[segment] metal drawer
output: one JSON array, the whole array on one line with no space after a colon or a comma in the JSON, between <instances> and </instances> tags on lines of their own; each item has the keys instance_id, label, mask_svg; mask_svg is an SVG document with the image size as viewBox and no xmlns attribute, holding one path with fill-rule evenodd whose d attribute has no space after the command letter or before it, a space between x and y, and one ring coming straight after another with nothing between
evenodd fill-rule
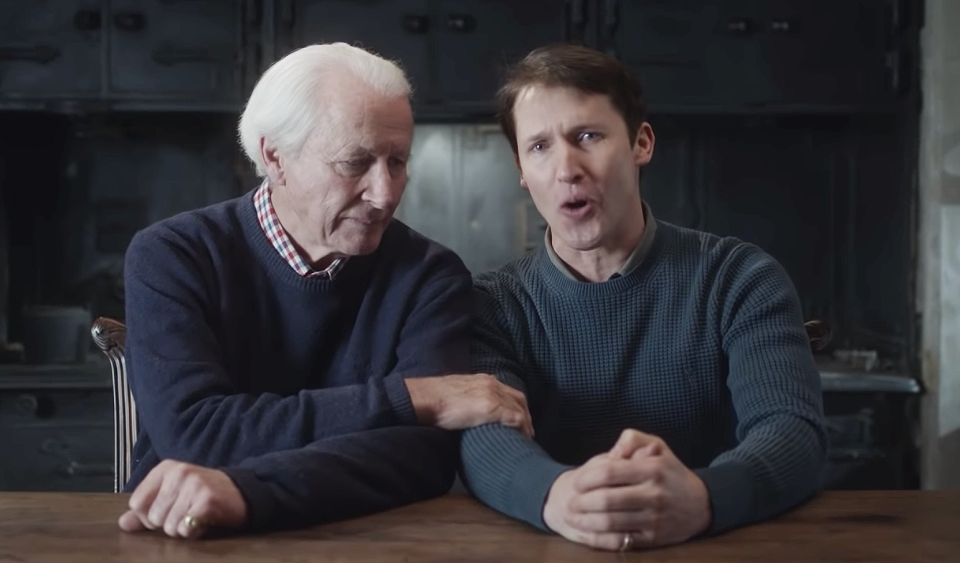
<instances>
[{"instance_id":1,"label":"metal drawer","mask_svg":"<svg viewBox=\"0 0 960 563\"><path fill-rule=\"evenodd\" d=\"M0 490L19 491L113 491L113 443L112 396L108 390L53 390L49 391L13 391L0 393Z\"/></svg>"}]
</instances>

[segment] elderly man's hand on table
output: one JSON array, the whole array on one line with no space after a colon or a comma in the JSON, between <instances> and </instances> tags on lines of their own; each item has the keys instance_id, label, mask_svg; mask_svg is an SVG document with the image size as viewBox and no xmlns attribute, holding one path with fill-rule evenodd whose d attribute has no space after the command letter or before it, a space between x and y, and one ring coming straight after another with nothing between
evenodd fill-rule
<instances>
[{"instance_id":1,"label":"elderly man's hand on table","mask_svg":"<svg viewBox=\"0 0 960 563\"><path fill-rule=\"evenodd\" d=\"M548 527L569 540L599 549L620 550L680 543L702 532L709 526L711 517L708 493L701 479L683 464L660 438L628 428L611 451L594 457L581 467L561 474L551 488L544 507L543 518Z\"/></svg>"},{"instance_id":2,"label":"elderly man's hand on table","mask_svg":"<svg viewBox=\"0 0 960 563\"><path fill-rule=\"evenodd\" d=\"M119 519L119 526L123 531L161 530L170 537L197 538L212 526L230 528L241 527L247 520L247 507L243 496L230 478L223 472L177 461L165 460L156 466L141 483L130 497L129 508Z\"/></svg>"}]
</instances>

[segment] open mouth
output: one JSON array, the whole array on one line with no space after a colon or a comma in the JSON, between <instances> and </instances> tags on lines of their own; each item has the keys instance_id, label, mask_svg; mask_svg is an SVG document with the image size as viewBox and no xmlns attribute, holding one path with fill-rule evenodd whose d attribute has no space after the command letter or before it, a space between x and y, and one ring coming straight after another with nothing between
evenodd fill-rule
<instances>
[{"instance_id":1,"label":"open mouth","mask_svg":"<svg viewBox=\"0 0 960 563\"><path fill-rule=\"evenodd\" d=\"M583 199L574 199L563 204L563 208L567 210L574 211L581 209L588 204L587 200Z\"/></svg>"}]
</instances>

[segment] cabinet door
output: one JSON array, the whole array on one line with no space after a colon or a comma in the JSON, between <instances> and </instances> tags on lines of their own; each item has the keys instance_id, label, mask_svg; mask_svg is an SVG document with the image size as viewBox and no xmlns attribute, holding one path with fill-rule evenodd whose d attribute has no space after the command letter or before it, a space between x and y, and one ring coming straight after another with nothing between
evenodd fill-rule
<instances>
[{"instance_id":1,"label":"cabinet door","mask_svg":"<svg viewBox=\"0 0 960 563\"><path fill-rule=\"evenodd\" d=\"M413 86L416 102L423 102L430 94L430 67L427 56L427 35L431 30L432 23L428 17L427 0L372 0L360 2L353 0L296 0L292 16L293 35L292 40L294 48L319 43L343 42L364 48L399 63L404 69Z\"/></svg>"},{"instance_id":2,"label":"cabinet door","mask_svg":"<svg viewBox=\"0 0 960 563\"><path fill-rule=\"evenodd\" d=\"M773 103L827 106L832 105L855 105L889 102L895 100L894 69L887 66L887 36L894 31L887 25L890 15L888 3L875 0L809 0L802 2L790 2L780 0L761 3L757 19L764 25L763 33L758 37L764 57L764 68L769 74L769 101Z\"/></svg>"},{"instance_id":3,"label":"cabinet door","mask_svg":"<svg viewBox=\"0 0 960 563\"><path fill-rule=\"evenodd\" d=\"M0 97L33 98L92 97L100 91L102 0L0 0Z\"/></svg>"},{"instance_id":4,"label":"cabinet door","mask_svg":"<svg viewBox=\"0 0 960 563\"><path fill-rule=\"evenodd\" d=\"M706 187L703 230L722 236L732 236L758 246L778 260L790 275L806 311L821 310L831 302L835 253L841 243L834 230L836 199L843 188L844 174L836 169L836 138L828 132L785 127L770 126L746 128L723 127L704 132L706 160L703 178Z\"/></svg>"},{"instance_id":5,"label":"cabinet door","mask_svg":"<svg viewBox=\"0 0 960 563\"><path fill-rule=\"evenodd\" d=\"M0 466L0 490L21 491L65 491L110 492L113 486L113 453L112 394L108 389L84 390L55 389L51 390L6 390L0 393L0 451L17 453L5 455Z\"/></svg>"},{"instance_id":6,"label":"cabinet door","mask_svg":"<svg viewBox=\"0 0 960 563\"><path fill-rule=\"evenodd\" d=\"M240 13L238 0L112 0L109 21L104 23L110 27L109 72L111 94L121 98L153 98L213 102L236 101L240 94Z\"/></svg>"},{"instance_id":7,"label":"cabinet door","mask_svg":"<svg viewBox=\"0 0 960 563\"><path fill-rule=\"evenodd\" d=\"M642 2L607 0L601 4L599 23L600 47L617 56L637 73L651 108L655 111L670 111L676 108L746 105L758 102L761 98L756 72L757 64L757 44L752 40L754 23L749 17L752 2L748 0L731 0L720 3L709 3L698 0L650 0Z\"/></svg>"},{"instance_id":8,"label":"cabinet door","mask_svg":"<svg viewBox=\"0 0 960 563\"><path fill-rule=\"evenodd\" d=\"M443 104L454 109L467 110L474 108L482 111L490 108L505 65L520 59L536 47L565 40L565 0L528 0L521 2L513 0L458 0L441 2L436 24L439 66L440 95Z\"/></svg>"}]
</instances>

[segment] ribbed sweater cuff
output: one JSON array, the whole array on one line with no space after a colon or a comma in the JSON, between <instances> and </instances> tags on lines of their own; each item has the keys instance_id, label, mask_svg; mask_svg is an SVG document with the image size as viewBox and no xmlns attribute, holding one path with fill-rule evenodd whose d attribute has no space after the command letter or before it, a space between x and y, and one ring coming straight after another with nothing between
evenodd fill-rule
<instances>
[{"instance_id":1,"label":"ribbed sweater cuff","mask_svg":"<svg viewBox=\"0 0 960 563\"><path fill-rule=\"evenodd\" d=\"M259 531L282 526L282 512L280 504L274 495L269 486L258 479L254 471L250 469L237 467L220 469L226 473L237 487L244 498L247 509L247 519L243 529L250 531Z\"/></svg>"},{"instance_id":2,"label":"ribbed sweater cuff","mask_svg":"<svg viewBox=\"0 0 960 563\"><path fill-rule=\"evenodd\" d=\"M543 519L543 509L551 488L558 476L564 472L576 468L555 461L545 454L527 456L520 462L515 470L510 489L510 497L507 501L510 505L510 512L518 517L543 531L552 532L547 526Z\"/></svg>"},{"instance_id":3,"label":"ribbed sweater cuff","mask_svg":"<svg viewBox=\"0 0 960 563\"><path fill-rule=\"evenodd\" d=\"M383 383L390 406L400 425L412 425L417 423L416 413L410 398L409 392L405 384L402 374L396 373L384 378Z\"/></svg>"},{"instance_id":4,"label":"ribbed sweater cuff","mask_svg":"<svg viewBox=\"0 0 960 563\"><path fill-rule=\"evenodd\" d=\"M711 524L704 534L711 535L718 534L747 522L754 511L754 482L749 468L741 463L731 461L693 471L704 483L708 492L711 506Z\"/></svg>"}]
</instances>

